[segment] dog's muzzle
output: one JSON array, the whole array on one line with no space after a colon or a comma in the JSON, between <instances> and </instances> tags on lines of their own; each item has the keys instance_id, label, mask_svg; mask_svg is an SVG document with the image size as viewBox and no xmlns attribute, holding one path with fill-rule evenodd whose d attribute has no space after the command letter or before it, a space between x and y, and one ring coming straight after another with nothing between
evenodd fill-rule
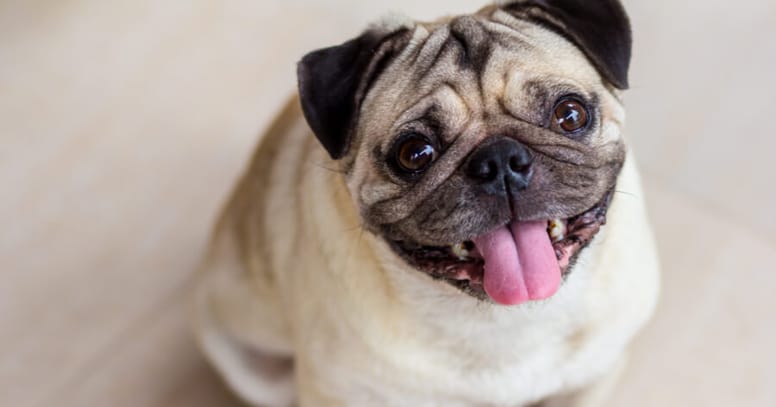
<instances>
[{"instance_id":1,"label":"dog's muzzle","mask_svg":"<svg viewBox=\"0 0 776 407\"><path fill-rule=\"evenodd\" d=\"M475 150L470 156L465 168L465 174L481 186L485 193L506 198L526 189L529 185L533 174L533 157L529 149L516 140L502 136L486 142Z\"/></svg>"}]
</instances>

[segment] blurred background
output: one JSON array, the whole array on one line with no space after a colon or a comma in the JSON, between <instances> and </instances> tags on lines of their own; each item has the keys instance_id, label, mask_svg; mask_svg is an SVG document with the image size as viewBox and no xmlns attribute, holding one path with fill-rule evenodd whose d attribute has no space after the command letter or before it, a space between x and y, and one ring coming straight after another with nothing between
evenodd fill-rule
<instances>
[{"instance_id":1,"label":"blurred background","mask_svg":"<svg viewBox=\"0 0 776 407\"><path fill-rule=\"evenodd\" d=\"M185 296L213 219L263 129L295 87L295 62L308 50L345 41L386 11L396 10L421 19L476 10L486 1L445 0L374 2L355 0L108 0L0 0L0 406L238 406L198 355L188 331ZM776 406L776 228L773 150L776 146L776 3L769 0L627 0L635 35L627 136L642 165L647 196L664 264L664 290L655 318L635 344L630 366L610 406Z\"/></svg>"}]
</instances>

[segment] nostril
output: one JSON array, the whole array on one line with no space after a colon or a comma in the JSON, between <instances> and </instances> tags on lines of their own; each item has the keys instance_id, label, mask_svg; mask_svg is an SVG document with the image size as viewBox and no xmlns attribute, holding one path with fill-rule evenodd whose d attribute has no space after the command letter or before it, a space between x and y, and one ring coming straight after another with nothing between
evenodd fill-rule
<instances>
[{"instance_id":1,"label":"nostril","mask_svg":"<svg viewBox=\"0 0 776 407\"><path fill-rule=\"evenodd\" d=\"M515 172L519 172L520 170L521 169L516 157L511 157L509 161L509 166L511 170Z\"/></svg>"},{"instance_id":2,"label":"nostril","mask_svg":"<svg viewBox=\"0 0 776 407\"><path fill-rule=\"evenodd\" d=\"M465 174L474 181L481 184L487 184L491 187L501 190L507 187L512 188L518 184L527 184L532 174L532 155L524 146L515 140L501 137L478 148L473 152L464 170Z\"/></svg>"},{"instance_id":3,"label":"nostril","mask_svg":"<svg viewBox=\"0 0 776 407\"><path fill-rule=\"evenodd\" d=\"M494 179L497 175L498 171L497 164L493 161L489 160L481 162L477 171L476 174L478 177L484 180L490 180Z\"/></svg>"},{"instance_id":4,"label":"nostril","mask_svg":"<svg viewBox=\"0 0 776 407\"><path fill-rule=\"evenodd\" d=\"M516 156L512 156L509 161L509 167L512 172L519 173L523 173L527 172L530 168L530 163L520 159Z\"/></svg>"},{"instance_id":5,"label":"nostril","mask_svg":"<svg viewBox=\"0 0 776 407\"><path fill-rule=\"evenodd\" d=\"M478 179L485 181L491 181L497 178L499 170L498 165L494 160L487 160L476 160L471 163L468 171L470 175Z\"/></svg>"},{"instance_id":6,"label":"nostril","mask_svg":"<svg viewBox=\"0 0 776 407\"><path fill-rule=\"evenodd\" d=\"M498 175L499 169L497 163L493 161L488 161L487 166L488 170L487 171L487 175L486 179L490 179L488 180L495 179Z\"/></svg>"}]
</instances>

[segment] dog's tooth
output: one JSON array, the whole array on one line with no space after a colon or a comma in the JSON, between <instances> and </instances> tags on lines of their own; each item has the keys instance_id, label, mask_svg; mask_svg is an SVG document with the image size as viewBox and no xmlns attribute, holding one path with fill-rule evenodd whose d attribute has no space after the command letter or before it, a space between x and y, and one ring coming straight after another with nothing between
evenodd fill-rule
<instances>
[{"instance_id":1,"label":"dog's tooth","mask_svg":"<svg viewBox=\"0 0 776 407\"><path fill-rule=\"evenodd\" d=\"M451 251L461 260L466 260L469 256L469 251L465 249L465 244L463 243L459 243L451 246Z\"/></svg>"},{"instance_id":2,"label":"dog's tooth","mask_svg":"<svg viewBox=\"0 0 776 407\"><path fill-rule=\"evenodd\" d=\"M550 220L549 227L549 232L550 236L554 242L558 242L562 240L565 236L566 229L563 221L558 219Z\"/></svg>"}]
</instances>

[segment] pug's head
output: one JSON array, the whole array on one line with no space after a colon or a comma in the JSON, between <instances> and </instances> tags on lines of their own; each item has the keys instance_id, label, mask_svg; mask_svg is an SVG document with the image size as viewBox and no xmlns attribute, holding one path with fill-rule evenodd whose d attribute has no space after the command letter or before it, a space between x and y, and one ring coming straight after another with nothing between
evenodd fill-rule
<instances>
[{"instance_id":1,"label":"pug's head","mask_svg":"<svg viewBox=\"0 0 776 407\"><path fill-rule=\"evenodd\" d=\"M624 115L618 92L626 88L631 44L629 21L618 0L520 0L487 7L474 14L450 17L429 23L420 22L375 26L350 42L309 53L299 64L299 87L302 106L309 125L331 157L339 163L365 227L382 238L403 261L414 268L477 297L508 305L552 297L580 254L603 226L615 184L626 155L621 133Z\"/></svg>"}]
</instances>

